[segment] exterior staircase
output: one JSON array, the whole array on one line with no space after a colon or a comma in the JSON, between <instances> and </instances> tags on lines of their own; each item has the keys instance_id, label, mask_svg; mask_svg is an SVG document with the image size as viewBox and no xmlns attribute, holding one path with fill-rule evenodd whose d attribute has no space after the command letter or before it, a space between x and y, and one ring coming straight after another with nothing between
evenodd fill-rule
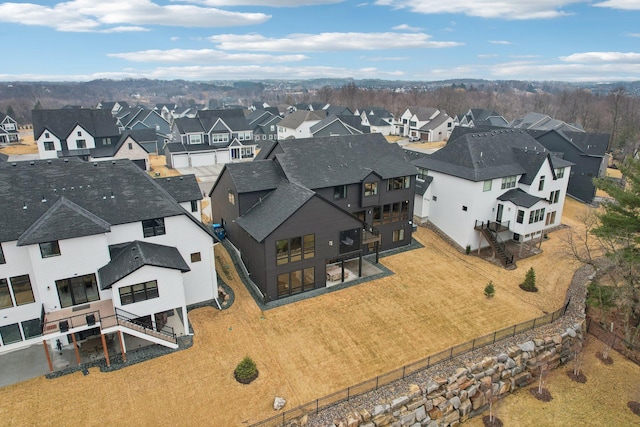
<instances>
[{"instance_id":1,"label":"exterior staircase","mask_svg":"<svg viewBox=\"0 0 640 427\"><path fill-rule=\"evenodd\" d=\"M135 320L137 316L117 308L116 307L114 316L107 322L103 322L103 326L105 323L112 324L108 327L102 327L103 333L119 330L123 332L139 338L147 340L163 346L175 349L179 348L176 335L171 327L165 325L161 330L157 330L142 322Z\"/></svg>"},{"instance_id":2,"label":"exterior staircase","mask_svg":"<svg viewBox=\"0 0 640 427\"><path fill-rule=\"evenodd\" d=\"M505 243L500 240L496 233L488 225L482 227L482 233L485 238L489 243L491 247L494 252L496 258L499 259L505 268L515 268L514 257L506 247Z\"/></svg>"}]
</instances>

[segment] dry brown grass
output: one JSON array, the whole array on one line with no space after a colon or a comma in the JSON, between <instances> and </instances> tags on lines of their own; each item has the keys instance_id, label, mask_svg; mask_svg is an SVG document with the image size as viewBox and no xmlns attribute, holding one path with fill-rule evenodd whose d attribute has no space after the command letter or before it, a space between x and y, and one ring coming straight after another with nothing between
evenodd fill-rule
<instances>
[{"instance_id":1,"label":"dry brown grass","mask_svg":"<svg viewBox=\"0 0 640 427\"><path fill-rule=\"evenodd\" d=\"M159 176L164 177L177 176L181 175L179 171L175 169L172 169L166 166L166 157L163 155L159 155L149 154L150 169L149 173L153 176L157 176L156 174L160 174Z\"/></svg>"},{"instance_id":2,"label":"dry brown grass","mask_svg":"<svg viewBox=\"0 0 640 427\"><path fill-rule=\"evenodd\" d=\"M0 149L0 153L1 152L7 155L32 154L38 154L38 150L37 146L34 141L33 132L29 131L24 131L20 133L20 142L16 144L9 145Z\"/></svg>"},{"instance_id":3,"label":"dry brown grass","mask_svg":"<svg viewBox=\"0 0 640 427\"><path fill-rule=\"evenodd\" d=\"M408 144L407 145L406 147L410 148L427 149L436 149L444 147L446 145L446 141L438 141L436 142L420 142Z\"/></svg>"},{"instance_id":4,"label":"dry brown grass","mask_svg":"<svg viewBox=\"0 0 640 427\"><path fill-rule=\"evenodd\" d=\"M640 367L622 357L619 353L612 351L613 365L605 366L594 355L604 345L594 337L589 336L584 349L585 354L582 372L587 376L586 384L579 384L570 379L566 372L570 365L550 372L546 382L546 387L554 398L551 402L544 403L537 400L525 389L519 391L498 402L494 407L494 414L503 421L504 425L524 427L529 426L625 426L638 425L640 420L627 406L628 400L640 400L639 380L640 376ZM469 420L468 427L479 427L483 425L480 417Z\"/></svg>"},{"instance_id":5,"label":"dry brown grass","mask_svg":"<svg viewBox=\"0 0 640 427\"><path fill-rule=\"evenodd\" d=\"M287 409L347 387L470 339L516 323L531 319L561 307L574 267L570 259L557 256L562 244L559 230L543 243L544 253L521 261L517 270L508 271L471 256L458 253L429 230L420 227L415 236L426 247L384 258L380 261L396 274L387 277L264 312L259 310L233 270L228 255L219 244L216 248L217 259L231 269L231 278L223 277L236 293L236 301L230 309L221 312L211 308L196 309L189 314L195 333L193 348L110 373L101 373L95 368L86 378L79 373L52 380L40 378L0 389L0 417L5 425L46 425L52 420L64 420L69 425L134 425L179 425L184 423L223 426L238 426L274 415L273 398L277 395L287 398ZM238 384L233 377L234 366L247 354L254 359L260 372L258 379L249 385ZM531 265L536 269L539 292L534 294L523 292L517 287ZM484 287L491 279L496 287L496 296L488 300L483 294ZM59 404L62 397L81 410L69 412L68 405Z\"/></svg>"}]
</instances>

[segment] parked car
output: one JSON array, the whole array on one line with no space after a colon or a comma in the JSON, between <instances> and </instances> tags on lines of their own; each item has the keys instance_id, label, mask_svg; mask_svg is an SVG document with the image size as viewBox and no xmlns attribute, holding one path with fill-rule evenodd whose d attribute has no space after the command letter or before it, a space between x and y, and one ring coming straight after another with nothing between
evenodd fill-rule
<instances>
[{"instance_id":1,"label":"parked car","mask_svg":"<svg viewBox=\"0 0 640 427\"><path fill-rule=\"evenodd\" d=\"M410 136L409 138L409 142L415 142L420 141L420 137L416 136Z\"/></svg>"}]
</instances>

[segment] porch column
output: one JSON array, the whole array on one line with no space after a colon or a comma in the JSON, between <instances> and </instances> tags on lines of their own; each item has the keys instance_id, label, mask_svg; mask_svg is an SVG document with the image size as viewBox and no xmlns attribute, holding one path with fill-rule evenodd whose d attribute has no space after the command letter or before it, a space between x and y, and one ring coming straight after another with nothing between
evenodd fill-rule
<instances>
[{"instance_id":1,"label":"porch column","mask_svg":"<svg viewBox=\"0 0 640 427\"><path fill-rule=\"evenodd\" d=\"M376 254L375 259L375 263L378 264L379 262L379 242L380 241L376 240L375 245L375 252Z\"/></svg>"},{"instance_id":2,"label":"porch column","mask_svg":"<svg viewBox=\"0 0 640 427\"><path fill-rule=\"evenodd\" d=\"M184 328L184 335L190 335L189 330L189 323L187 314L187 310L186 306L183 306L182 308Z\"/></svg>"},{"instance_id":3,"label":"porch column","mask_svg":"<svg viewBox=\"0 0 640 427\"><path fill-rule=\"evenodd\" d=\"M344 259L344 257L343 259L342 257L341 264L341 281L343 284L345 277Z\"/></svg>"},{"instance_id":4,"label":"porch column","mask_svg":"<svg viewBox=\"0 0 640 427\"><path fill-rule=\"evenodd\" d=\"M107 367L110 367L110 362L107 345L106 342L105 335L101 333L101 339L106 362L107 363Z\"/></svg>"},{"instance_id":5,"label":"porch column","mask_svg":"<svg viewBox=\"0 0 640 427\"><path fill-rule=\"evenodd\" d=\"M358 273L358 277L362 277L362 260L363 256L362 255L362 251L359 256Z\"/></svg>"},{"instance_id":6,"label":"porch column","mask_svg":"<svg viewBox=\"0 0 640 427\"><path fill-rule=\"evenodd\" d=\"M43 340L43 345L45 352L46 357L50 371L51 372L53 372L53 368L51 358L48 347L48 344L46 340Z\"/></svg>"},{"instance_id":7,"label":"porch column","mask_svg":"<svg viewBox=\"0 0 640 427\"><path fill-rule=\"evenodd\" d=\"M122 333L121 331L117 331L121 350L123 361L124 362L126 362L126 349L125 344Z\"/></svg>"},{"instance_id":8,"label":"porch column","mask_svg":"<svg viewBox=\"0 0 640 427\"><path fill-rule=\"evenodd\" d=\"M72 333L71 336L74 349L78 365L82 364L81 363L80 355L79 352L78 347L75 336L75 333Z\"/></svg>"}]
</instances>

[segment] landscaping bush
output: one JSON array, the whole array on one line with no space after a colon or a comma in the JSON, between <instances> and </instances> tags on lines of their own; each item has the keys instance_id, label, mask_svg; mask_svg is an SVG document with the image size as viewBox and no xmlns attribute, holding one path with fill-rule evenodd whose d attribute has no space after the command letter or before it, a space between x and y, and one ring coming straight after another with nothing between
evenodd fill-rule
<instances>
[{"instance_id":1,"label":"landscaping bush","mask_svg":"<svg viewBox=\"0 0 640 427\"><path fill-rule=\"evenodd\" d=\"M467 244L465 249L465 253L468 255L470 254L471 250L471 248L469 244Z\"/></svg>"},{"instance_id":2,"label":"landscaping bush","mask_svg":"<svg viewBox=\"0 0 640 427\"><path fill-rule=\"evenodd\" d=\"M492 298L495 294L495 289L493 284L491 280L485 287L484 290L484 295L488 297L488 298Z\"/></svg>"},{"instance_id":3,"label":"landscaping bush","mask_svg":"<svg viewBox=\"0 0 640 427\"><path fill-rule=\"evenodd\" d=\"M248 384L257 378L259 373L255 363L249 356L245 356L242 360L237 366L234 371L234 376L237 381L243 384Z\"/></svg>"},{"instance_id":4,"label":"landscaping bush","mask_svg":"<svg viewBox=\"0 0 640 427\"><path fill-rule=\"evenodd\" d=\"M527 271L524 282L520 284L520 288L528 292L537 292L538 290L536 286L535 287L536 278L534 269L532 267Z\"/></svg>"}]
</instances>

